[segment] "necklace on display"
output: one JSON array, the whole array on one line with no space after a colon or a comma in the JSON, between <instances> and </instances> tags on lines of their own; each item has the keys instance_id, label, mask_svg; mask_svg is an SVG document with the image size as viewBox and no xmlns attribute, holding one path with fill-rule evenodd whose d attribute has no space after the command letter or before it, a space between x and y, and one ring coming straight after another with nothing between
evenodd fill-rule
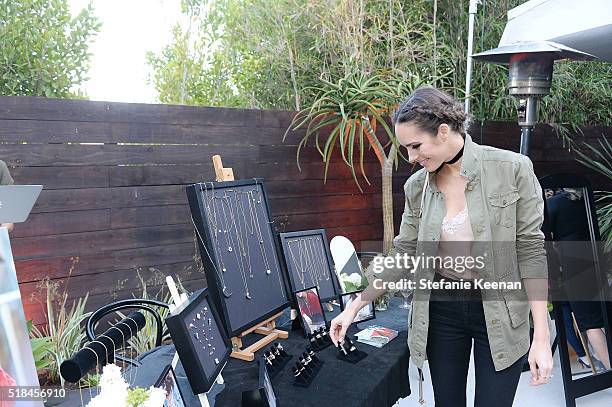
<instances>
[{"instance_id":1,"label":"necklace on display","mask_svg":"<svg viewBox=\"0 0 612 407\"><path fill-rule=\"evenodd\" d=\"M326 265L326 260L327 256L324 248L322 239L313 238L313 245L316 245L317 249L317 254L315 258L318 264L318 268L321 280L325 278L326 282L330 280L330 274Z\"/></svg>"},{"instance_id":2,"label":"necklace on display","mask_svg":"<svg viewBox=\"0 0 612 407\"><path fill-rule=\"evenodd\" d=\"M316 265L316 260L315 258L313 238L311 237L304 240L304 255L309 272L314 280L318 287L320 279L320 274Z\"/></svg>"},{"instance_id":3,"label":"necklace on display","mask_svg":"<svg viewBox=\"0 0 612 407\"><path fill-rule=\"evenodd\" d=\"M308 274L312 283L320 288L320 281L329 280L329 277L325 278L323 274L330 274L325 272L324 263L321 257L322 251L320 245L316 244L320 241L313 237L304 237L293 240L289 240L287 244L290 256L294 265L298 272L298 278L304 289L306 286L306 275ZM294 249L297 244L297 259ZM319 251L314 247L319 246Z\"/></svg>"},{"instance_id":4,"label":"necklace on display","mask_svg":"<svg viewBox=\"0 0 612 407\"><path fill-rule=\"evenodd\" d=\"M248 191L247 199L249 203L249 210L251 218L251 224L257 233L257 238L260 251L266 270L266 275L271 275L271 271L268 259L265 248L265 246L257 212L257 208L255 205L256 200L254 196L253 191ZM257 202L261 202L259 199Z\"/></svg>"},{"instance_id":5,"label":"necklace on display","mask_svg":"<svg viewBox=\"0 0 612 407\"><path fill-rule=\"evenodd\" d=\"M214 197L220 200L221 208L223 214L225 229L227 232L225 235L228 248L228 252L232 252L232 247L238 247L240 250L240 238L238 228L235 221L235 217L231 203L230 198L227 194L228 191L224 191L224 195L221 197ZM245 267L242 256L239 250L234 250L234 253L239 271L243 282L243 286L245 291L245 295L247 299L252 299L252 297L249 290ZM232 235L232 227L234 228L238 245L234 245L234 239ZM230 218L228 218L228 214L225 208L227 205ZM229 192L233 192L235 190L229 190Z\"/></svg>"},{"instance_id":6,"label":"necklace on display","mask_svg":"<svg viewBox=\"0 0 612 407\"><path fill-rule=\"evenodd\" d=\"M216 275L217 275L222 285L222 293L226 298L230 298L232 294L228 288L225 281L224 274L227 270L221 256L217 233L218 225L216 217L216 212L214 216L215 218L214 222L210 214L210 203L212 202L212 198L208 199L206 187L204 183L204 190L201 186L201 192L204 205L204 210L206 214L206 218L212 223L211 226L213 229L213 247L213 251L216 249L218 259L222 268L221 273L213 260L194 220L191 216L192 223L196 231L196 233L201 245L204 249L208 258L212 265ZM213 197L214 195L214 184L213 186Z\"/></svg>"},{"instance_id":7,"label":"necklace on display","mask_svg":"<svg viewBox=\"0 0 612 407\"><path fill-rule=\"evenodd\" d=\"M290 243L297 243L298 247L298 252L301 253L300 247L301 245L301 239L291 241L290 239L287 243L288 249L294 265L298 272L298 278L302 286L302 288L306 288L305 283L305 270L303 264L303 257L299 255L299 262L296 258Z\"/></svg>"},{"instance_id":8,"label":"necklace on display","mask_svg":"<svg viewBox=\"0 0 612 407\"><path fill-rule=\"evenodd\" d=\"M209 250L196 227L199 240L204 248L223 287L222 292L227 299L232 295L233 291L228 288L224 275L228 270L227 266L233 267L234 258L243 283L244 294L247 299L253 299L248 280L255 279L254 271L258 272L260 263L256 262L256 254L257 250L254 245L259 246L259 253L266 277L271 276L273 271L270 263L274 262L275 269L282 295L285 295L284 286L278 266L269 255L270 250L267 242L274 243L269 224L267 233L263 233L259 213L259 206L263 207L262 193L255 178L255 188L250 190L230 189L224 188L215 190L213 182L211 189L206 188L206 183L201 184L201 191L203 198L203 208L211 230L212 249L217 261L213 261ZM235 289L234 282L231 289Z\"/></svg>"},{"instance_id":9,"label":"necklace on display","mask_svg":"<svg viewBox=\"0 0 612 407\"><path fill-rule=\"evenodd\" d=\"M259 240L260 249L266 268L266 274L270 275L272 272L266 251L264 237L262 233L260 219L258 213L258 207L262 207L261 198L256 200L254 194L255 192L261 197L261 194L258 188L257 180L255 180L256 184L254 190L248 191L249 197L250 210L252 209L251 216L253 217L257 233L257 237ZM274 221L267 221L268 224L264 226L267 231L267 241L273 244L274 240L271 230L271 225ZM278 264L274 261L275 267L275 271L279 280L279 286L283 295L284 295L284 287L281 274L278 268Z\"/></svg>"},{"instance_id":10,"label":"necklace on display","mask_svg":"<svg viewBox=\"0 0 612 407\"><path fill-rule=\"evenodd\" d=\"M240 226L239 228L240 232L238 236L241 252L247 263L249 268L249 276L252 280L254 278L251 261L250 249L249 240L249 231L247 225L247 221L244 210L244 205L237 192L235 192L234 201L235 199L237 210L237 217L241 212L243 222L239 222ZM251 235L253 234L252 227L251 229ZM235 218L234 221L235 224Z\"/></svg>"}]
</instances>

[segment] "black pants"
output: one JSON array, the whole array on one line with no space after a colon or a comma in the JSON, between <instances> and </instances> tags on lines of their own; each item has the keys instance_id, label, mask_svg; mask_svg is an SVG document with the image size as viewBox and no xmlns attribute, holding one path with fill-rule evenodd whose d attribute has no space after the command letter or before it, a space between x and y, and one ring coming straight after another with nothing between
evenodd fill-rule
<instances>
[{"instance_id":1,"label":"black pants","mask_svg":"<svg viewBox=\"0 0 612 407\"><path fill-rule=\"evenodd\" d=\"M512 407L513 401L526 355L504 370L495 371L487 334L482 301L478 292L444 292L444 297L433 293L430 303L430 322L428 335L427 354L436 407L459 407L466 406L466 397L467 377L472 344L472 339L474 344L475 388L475 396L474 407Z\"/></svg>"}]
</instances>

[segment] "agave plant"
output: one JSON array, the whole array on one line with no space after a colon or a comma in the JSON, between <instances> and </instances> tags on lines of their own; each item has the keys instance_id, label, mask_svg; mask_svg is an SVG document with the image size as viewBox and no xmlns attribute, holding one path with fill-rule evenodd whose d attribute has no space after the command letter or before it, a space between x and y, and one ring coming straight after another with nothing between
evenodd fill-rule
<instances>
[{"instance_id":1,"label":"agave plant","mask_svg":"<svg viewBox=\"0 0 612 407\"><path fill-rule=\"evenodd\" d=\"M314 137L316 147L325 165L324 174L324 183L326 182L329 165L335 148L339 147L342 160L350 168L353 178L359 189L363 192L355 169L357 156L360 172L366 183L370 184L364 169L364 156L366 148L372 148L381 166L382 174L383 221L384 233L384 253L388 252L393 238L392 173L393 165L397 166L399 156L405 159L398 148L398 141L385 119L397 97L394 87L384 82L378 74L367 75L354 69L335 83L323 80L319 86L308 88L317 95L310 106L298 112L294 117L283 138L283 142L290 131L306 127L305 133L298 145L296 159L300 169L300 152L310 139ZM383 128L383 139L377 133L377 124ZM321 137L323 129L327 136Z\"/></svg>"}]
</instances>

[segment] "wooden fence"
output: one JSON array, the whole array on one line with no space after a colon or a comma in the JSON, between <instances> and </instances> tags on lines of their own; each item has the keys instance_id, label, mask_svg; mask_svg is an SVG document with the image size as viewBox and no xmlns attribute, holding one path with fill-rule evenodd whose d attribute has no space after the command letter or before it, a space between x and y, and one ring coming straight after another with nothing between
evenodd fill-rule
<instances>
[{"instance_id":1,"label":"wooden fence","mask_svg":"<svg viewBox=\"0 0 612 407\"><path fill-rule=\"evenodd\" d=\"M215 179L211 156L221 154L225 166L233 168L237 178L264 177L276 229L280 232L324 227L329 236L346 235L359 247L364 243L382 239L381 190L380 168L373 151L366 152L365 167L372 185L363 184L364 194L360 193L340 157L336 155L324 186L321 157L314 147L307 147L301 155L302 171L295 164L296 145L302 133L291 133L284 144L282 138L291 118L292 112L160 105L131 104L21 97L0 97L0 158L7 162L17 184L44 184L44 189L28 221L16 227L11 239L26 315L37 323L44 322L44 288L46 280L62 289L68 284L69 298L78 298L89 292L88 308L93 309L111 300L139 295L143 281L155 291L167 274L178 275L188 288L204 287L206 279L197 266L194 239L184 188L187 184ZM579 166L549 129L540 126L535 136L533 158L538 176L561 171L586 173L597 188L604 189L606 180ZM518 127L512 123L491 122L474 126L470 132L476 142L518 151ZM397 226L403 207L402 185L412 171L412 166L402 162L394 178L395 222ZM610 138L610 128L593 128L586 131L586 139L591 142L602 134Z\"/></svg>"}]
</instances>

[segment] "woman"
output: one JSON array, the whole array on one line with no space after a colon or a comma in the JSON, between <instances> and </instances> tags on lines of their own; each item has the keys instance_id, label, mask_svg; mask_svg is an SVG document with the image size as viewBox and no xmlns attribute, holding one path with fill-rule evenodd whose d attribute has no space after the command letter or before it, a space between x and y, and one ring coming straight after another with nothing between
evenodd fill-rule
<instances>
[{"instance_id":1,"label":"woman","mask_svg":"<svg viewBox=\"0 0 612 407\"><path fill-rule=\"evenodd\" d=\"M419 163L423 168L410 177L404 187L406 199L399 235L395 238L390 256L405 255L413 256L410 263L368 270L366 274L370 283L367 289L331 323L331 336L334 343L342 340L359 309L388 290L384 283L408 279L415 283L408 342L412 360L421 371L424 361L428 359L436 407L466 406L466 381L473 339L476 384L475 407L512 406L525 355L528 351L532 385L546 384L551 376L552 364L547 311L547 267L544 248L542 191L529 158L513 152L476 144L465 131L466 116L460 104L444 92L428 87L416 90L399 108L393 118L397 139L408 151L410 161ZM415 255L439 256L439 252L470 255L478 245L482 251L479 266L457 267L437 262L432 266L416 259ZM420 282L461 281L475 282L477 278L496 283L513 281L521 283L517 290L468 288L460 289L432 290L432 283L420 287ZM529 321L529 310L533 317L534 333L530 348ZM373 261L372 265L380 265L382 261ZM453 246L449 241L461 241Z\"/></svg>"}]
</instances>

